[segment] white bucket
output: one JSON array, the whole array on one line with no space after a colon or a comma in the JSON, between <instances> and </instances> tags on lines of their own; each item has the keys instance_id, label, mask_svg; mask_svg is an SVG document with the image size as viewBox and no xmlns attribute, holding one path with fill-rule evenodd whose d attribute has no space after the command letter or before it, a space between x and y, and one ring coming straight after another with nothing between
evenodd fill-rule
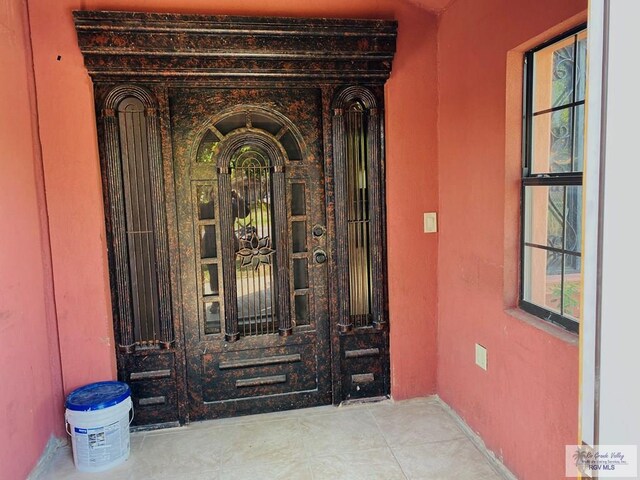
<instances>
[{"instance_id":1,"label":"white bucket","mask_svg":"<svg viewBox=\"0 0 640 480\"><path fill-rule=\"evenodd\" d=\"M129 428L132 405L129 387L119 382L99 382L74 391L66 402L65 418L68 425L67 430L71 437L74 462L77 469L86 472L98 472L107 470L127 460L130 452L130 435ZM101 388L108 384L118 384L126 386L126 397L122 392L117 395L100 395ZM84 396L83 401L74 403L73 399L78 398L78 394ZM92 396L87 400L86 388Z\"/></svg>"}]
</instances>

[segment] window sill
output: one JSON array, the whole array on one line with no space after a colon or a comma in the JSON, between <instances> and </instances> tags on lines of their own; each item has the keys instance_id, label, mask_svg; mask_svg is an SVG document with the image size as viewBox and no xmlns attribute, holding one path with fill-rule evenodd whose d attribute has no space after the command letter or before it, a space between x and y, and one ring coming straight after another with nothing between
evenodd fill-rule
<instances>
[{"instance_id":1,"label":"window sill","mask_svg":"<svg viewBox=\"0 0 640 480\"><path fill-rule=\"evenodd\" d=\"M546 321L519 308L511 308L504 310L508 315L529 325L537 329L545 332L551 335L557 339L569 345L575 346L579 346L579 338L578 334L570 332L561 327Z\"/></svg>"}]
</instances>

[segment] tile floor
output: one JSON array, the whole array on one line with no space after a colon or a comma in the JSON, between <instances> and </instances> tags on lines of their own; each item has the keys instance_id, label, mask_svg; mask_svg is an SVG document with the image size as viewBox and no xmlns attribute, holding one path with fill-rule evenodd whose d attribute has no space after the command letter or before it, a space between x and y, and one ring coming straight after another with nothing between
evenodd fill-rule
<instances>
[{"instance_id":1,"label":"tile floor","mask_svg":"<svg viewBox=\"0 0 640 480\"><path fill-rule=\"evenodd\" d=\"M483 452L479 450L436 397L398 402L386 401L337 407L330 406L194 423L184 427L132 434L130 458L123 464L101 473L82 473L75 470L69 446L57 450L49 468L39 478L49 480L153 479L218 480L244 479L259 480L275 479L308 480L361 479L365 480L446 479L501 480L508 478Z\"/></svg>"}]
</instances>

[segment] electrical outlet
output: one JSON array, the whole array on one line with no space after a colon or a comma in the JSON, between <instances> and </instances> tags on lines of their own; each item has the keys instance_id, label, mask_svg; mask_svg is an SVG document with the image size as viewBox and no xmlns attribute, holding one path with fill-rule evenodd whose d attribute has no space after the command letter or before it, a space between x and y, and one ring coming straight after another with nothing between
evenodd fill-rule
<instances>
[{"instance_id":1,"label":"electrical outlet","mask_svg":"<svg viewBox=\"0 0 640 480\"><path fill-rule=\"evenodd\" d=\"M436 212L429 212L424 214L423 221L424 229L424 233L437 233L437 217Z\"/></svg>"},{"instance_id":2,"label":"electrical outlet","mask_svg":"<svg viewBox=\"0 0 640 480\"><path fill-rule=\"evenodd\" d=\"M487 351L485 347L479 344L475 344L475 362L478 366L484 370L487 370Z\"/></svg>"}]
</instances>

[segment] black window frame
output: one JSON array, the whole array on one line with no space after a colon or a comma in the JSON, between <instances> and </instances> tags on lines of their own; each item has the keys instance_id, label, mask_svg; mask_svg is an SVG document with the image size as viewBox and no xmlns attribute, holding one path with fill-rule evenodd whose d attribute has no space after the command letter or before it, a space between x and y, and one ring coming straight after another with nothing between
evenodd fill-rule
<instances>
[{"instance_id":1,"label":"black window frame","mask_svg":"<svg viewBox=\"0 0 640 480\"><path fill-rule=\"evenodd\" d=\"M521 184L520 241L520 271L519 308L544 320L558 325L571 332L578 334L580 329L580 322L531 302L525 300L525 250L527 246L549 251L556 251L562 254L560 310L562 312L564 308L562 293L564 289L565 265L565 256L569 250L555 248L526 242L525 236L527 205L525 200L526 188L532 186L583 186L583 179L584 161L580 172L546 172L532 173L533 133L534 116L569 108L572 112L586 101L586 84L585 88L585 99L576 101L575 92L577 83L576 76L577 51L574 46L573 88L574 94L572 101L559 107L552 107L538 111L534 111L534 57L535 53L554 44L575 36L577 45L577 35L587 30L587 24L583 23L539 45L525 53L524 58L523 104L522 180ZM575 139L575 131L572 131L572 146ZM566 220L563 216L563 232L566 225ZM582 251L576 255L571 253L581 259Z\"/></svg>"}]
</instances>

